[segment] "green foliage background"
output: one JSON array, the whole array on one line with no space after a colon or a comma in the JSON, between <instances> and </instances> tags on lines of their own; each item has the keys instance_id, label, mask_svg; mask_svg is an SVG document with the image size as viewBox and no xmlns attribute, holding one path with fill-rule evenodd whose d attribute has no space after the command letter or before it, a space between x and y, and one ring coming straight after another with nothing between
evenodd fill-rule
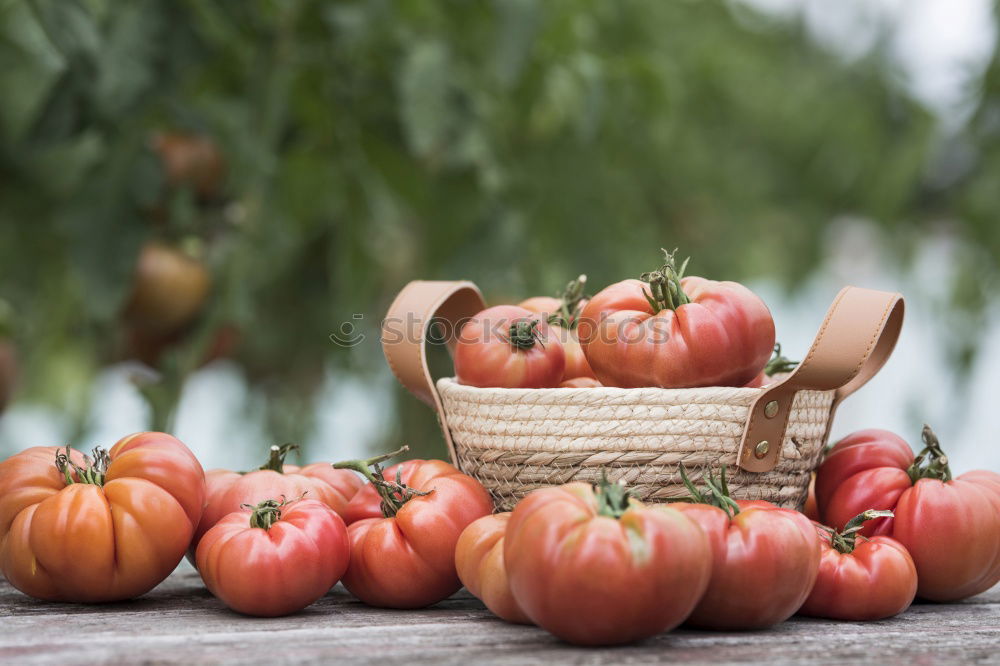
<instances>
[{"instance_id":1,"label":"green foliage background","mask_svg":"<svg viewBox=\"0 0 1000 666\"><path fill-rule=\"evenodd\" d=\"M310 429L308 405L329 363L353 373L385 372L377 345L340 349L327 336L361 312L370 337L395 292L410 278L475 279L494 302L551 292L582 271L596 287L655 267L661 245L692 255L691 273L734 279L773 275L792 288L822 259L834 219L842 214L869 218L894 239L895 260L906 261L917 239L944 220L967 244L953 306L974 315L989 304L1000 260L1000 226L995 222L1000 176L1000 60L996 55L979 89L969 92L977 110L959 132L943 133L936 118L907 93L882 46L852 64L814 45L799 22L762 15L739 3L636 0L349 1L245 0L0 0L0 294L14 310L12 334L24 358L19 400L46 402L82 420L93 378L121 348L120 316L139 246L152 237L200 239L216 281L202 330L231 321L245 333L236 358L267 403L273 440L300 438ZM169 128L214 136L229 161L224 202L205 208L181 191L167 205L166 225L151 220L164 177L148 143L153 132ZM439 453L432 416L413 400L401 400L394 436ZM194 335L175 352L192 358L204 336Z\"/></svg>"}]
</instances>

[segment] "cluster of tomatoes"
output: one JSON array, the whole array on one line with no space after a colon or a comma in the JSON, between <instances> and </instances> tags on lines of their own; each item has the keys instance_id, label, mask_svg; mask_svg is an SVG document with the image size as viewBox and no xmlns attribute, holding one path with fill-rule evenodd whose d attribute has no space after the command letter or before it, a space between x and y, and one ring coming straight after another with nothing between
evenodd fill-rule
<instances>
[{"instance_id":1,"label":"cluster of tomatoes","mask_svg":"<svg viewBox=\"0 0 1000 666\"><path fill-rule=\"evenodd\" d=\"M616 386L678 388L709 386L759 386L764 381L768 362L776 343L773 318L761 298L739 283L684 276L687 262L677 268L673 253L665 253L665 263L658 269L608 286L589 299L584 296L585 276L571 282L560 297L532 297L518 304L489 307L465 323L460 332L455 355L456 376L460 383L480 387L529 388Z\"/></svg>"},{"instance_id":2,"label":"cluster of tomatoes","mask_svg":"<svg viewBox=\"0 0 1000 666\"><path fill-rule=\"evenodd\" d=\"M0 462L0 571L14 587L38 599L77 602L103 602L130 599L151 590L172 572L186 552L211 592L233 609L250 615L275 616L292 613L316 601L340 581L359 599L373 605L400 608L426 607L451 595L461 587L454 564L455 545L462 530L473 521L492 512L492 502L482 484L440 460L410 460L383 471L379 464L389 456L334 464L316 463L300 467L283 464L291 446L272 447L268 462L259 469L245 473L223 470L205 472L186 445L165 433L149 432L124 437L109 450L97 449L88 457L71 448L33 447Z\"/></svg>"},{"instance_id":3,"label":"cluster of tomatoes","mask_svg":"<svg viewBox=\"0 0 1000 666\"><path fill-rule=\"evenodd\" d=\"M886 618L905 611L916 596L935 601L952 601L983 592L1000 581L1000 474L978 470L953 479L935 435L925 428L925 449L915 458L907 443L891 433L868 429L835 444L817 475L812 507L815 518L762 501L733 500L724 477L707 476L703 491L682 475L690 493L689 501L651 507L629 499L623 487L605 482L596 488L580 482L532 492L510 512L476 520L460 537L456 554L459 573L466 587L502 619L518 623L535 623L568 642L590 645L624 643L648 637L684 623L691 627L732 630L760 629L782 622L794 614L857 621Z\"/></svg>"},{"instance_id":4,"label":"cluster of tomatoes","mask_svg":"<svg viewBox=\"0 0 1000 666\"><path fill-rule=\"evenodd\" d=\"M983 591L1000 581L1000 474L978 470L953 479L941 446L928 428L922 452L915 457L906 442L886 431L861 431L835 444L817 473L812 506L816 518L766 502L732 499L725 475L706 474L701 490L681 471L690 495L684 502L649 506L630 498L624 486L603 481L596 487L580 482L532 491L509 513L494 514L490 496L478 481L439 460L410 460L383 470L380 463L404 450L366 460L292 466L283 463L292 446L272 447L268 461L254 472L203 471L195 456L172 435L150 432L133 435L87 457L70 448L34 447L0 462L0 570L12 585L31 596L53 601L97 602L129 599L149 591L170 574L186 552L210 591L231 608L249 615L274 616L296 612L322 597L339 581L362 602L385 608L422 608L447 598L463 584L500 617L511 622L536 624L568 642L587 645L630 643L683 624L710 629L757 629L780 623L795 613L848 620L880 619L905 611L916 595L931 600L957 600Z\"/></svg>"}]
</instances>

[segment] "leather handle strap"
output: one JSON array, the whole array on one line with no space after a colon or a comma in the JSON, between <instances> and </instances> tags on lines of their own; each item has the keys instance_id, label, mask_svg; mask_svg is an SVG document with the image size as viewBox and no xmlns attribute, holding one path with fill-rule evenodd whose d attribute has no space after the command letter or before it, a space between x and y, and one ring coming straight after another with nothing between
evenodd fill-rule
<instances>
[{"instance_id":1,"label":"leather handle strap","mask_svg":"<svg viewBox=\"0 0 1000 666\"><path fill-rule=\"evenodd\" d=\"M403 288L392 303L382 325L382 345L389 367L403 386L421 400L435 409L437 414L452 461L457 465L457 458L441 401L427 362L427 345L431 325L438 325L440 334L434 341L444 343L452 351L463 323L485 308L483 296L475 284L467 281L412 281Z\"/></svg>"},{"instance_id":2,"label":"leather handle strap","mask_svg":"<svg viewBox=\"0 0 1000 666\"><path fill-rule=\"evenodd\" d=\"M752 472L765 472L774 468L779 457L793 400L799 390L835 391L830 420L839 402L865 384L879 371L893 351L903 323L904 301L900 294L848 286L841 290L831 306L807 355L794 371L783 380L765 388L751 406L737 460L742 469ZM829 434L829 421L824 441Z\"/></svg>"}]
</instances>

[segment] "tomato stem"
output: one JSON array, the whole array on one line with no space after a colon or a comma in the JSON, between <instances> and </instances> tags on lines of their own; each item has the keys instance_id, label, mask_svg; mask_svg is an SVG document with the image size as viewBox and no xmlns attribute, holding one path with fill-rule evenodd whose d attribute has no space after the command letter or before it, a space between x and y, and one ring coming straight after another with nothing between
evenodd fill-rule
<instances>
[{"instance_id":1,"label":"tomato stem","mask_svg":"<svg viewBox=\"0 0 1000 666\"><path fill-rule=\"evenodd\" d=\"M704 477L706 487L704 491L698 489L688 477L685 466L681 464L679 468L682 481L690 494L688 498L678 498L671 501L677 501L711 505L723 509L731 518L740 513L739 504L731 497L726 476L726 466L722 465L719 480L715 479L711 469Z\"/></svg>"},{"instance_id":2,"label":"tomato stem","mask_svg":"<svg viewBox=\"0 0 1000 666\"><path fill-rule=\"evenodd\" d=\"M598 515L609 517L616 519L620 518L630 506L630 496L623 479L613 483L608 480L606 472L602 472L602 478L597 488L596 495L598 502Z\"/></svg>"},{"instance_id":3,"label":"tomato stem","mask_svg":"<svg viewBox=\"0 0 1000 666\"><path fill-rule=\"evenodd\" d=\"M819 526L822 530L828 533L832 547L841 553L848 554L852 553L856 546L856 540L859 536L863 539L866 538L858 533L863 529L863 524L868 521L879 518L889 518L894 517L893 512L888 510L879 510L869 509L856 516L847 523L842 531L826 526Z\"/></svg>"},{"instance_id":4,"label":"tomato stem","mask_svg":"<svg viewBox=\"0 0 1000 666\"><path fill-rule=\"evenodd\" d=\"M793 370L799 365L799 361L793 361L782 355L781 347L781 343L776 343L774 349L773 355L764 368L764 373L769 376L777 374L787 373Z\"/></svg>"},{"instance_id":5,"label":"tomato stem","mask_svg":"<svg viewBox=\"0 0 1000 666\"><path fill-rule=\"evenodd\" d=\"M570 281L559 295L560 306L556 312L549 315L547 323L570 329L576 328L581 308L581 303L584 298L584 291L587 279L586 274L582 274L574 280Z\"/></svg>"},{"instance_id":6,"label":"tomato stem","mask_svg":"<svg viewBox=\"0 0 1000 666\"><path fill-rule=\"evenodd\" d=\"M690 258L685 259L679 270L676 267L675 257L677 249L671 252L661 248L665 258L665 262L659 270L643 273L639 279L649 284L649 291L644 291L644 295L655 313L667 309L675 310L681 306L690 303L690 300L683 290L681 283Z\"/></svg>"},{"instance_id":7,"label":"tomato stem","mask_svg":"<svg viewBox=\"0 0 1000 666\"><path fill-rule=\"evenodd\" d=\"M937 479L945 482L953 480L948 458L943 451L938 438L929 425L925 424L922 431L922 439L925 446L909 468L907 472L912 482L925 478Z\"/></svg>"},{"instance_id":8,"label":"tomato stem","mask_svg":"<svg viewBox=\"0 0 1000 666\"><path fill-rule=\"evenodd\" d=\"M280 502L276 500L272 499L265 500L256 505L242 504L241 508L252 510L250 521L250 528L260 528L266 530L270 529L282 517L281 508L292 502L286 500L285 496L281 496ZM305 496L305 492L299 497L291 501L293 502L301 499Z\"/></svg>"},{"instance_id":9,"label":"tomato stem","mask_svg":"<svg viewBox=\"0 0 1000 666\"><path fill-rule=\"evenodd\" d=\"M74 463L71 458L71 446L67 443L65 453L57 452L55 460L56 469L64 478L67 485L78 483L91 484L103 487L106 479L107 469L111 462L108 452L100 447L95 447L92 451L92 457L84 454L84 466L80 466Z\"/></svg>"},{"instance_id":10,"label":"tomato stem","mask_svg":"<svg viewBox=\"0 0 1000 666\"><path fill-rule=\"evenodd\" d=\"M520 319L512 323L508 330L508 337L502 338L514 348L524 350L532 348L536 342L544 347L537 329L539 322L538 320Z\"/></svg>"},{"instance_id":11,"label":"tomato stem","mask_svg":"<svg viewBox=\"0 0 1000 666\"><path fill-rule=\"evenodd\" d=\"M410 487L403 483L401 477L401 469L397 468L395 481L387 481L380 463L409 450L409 446L405 445L395 451L366 459L342 461L331 465L336 469L350 469L360 473L372 484L381 498L381 508L384 517L394 517L404 504L415 496L424 496L430 494L434 490L422 491Z\"/></svg>"},{"instance_id":12,"label":"tomato stem","mask_svg":"<svg viewBox=\"0 0 1000 666\"><path fill-rule=\"evenodd\" d=\"M267 462L258 468L258 470L270 470L282 473L285 459L290 452L298 450L299 445L291 443L286 443L282 445L272 445L269 450L269 457Z\"/></svg>"}]
</instances>

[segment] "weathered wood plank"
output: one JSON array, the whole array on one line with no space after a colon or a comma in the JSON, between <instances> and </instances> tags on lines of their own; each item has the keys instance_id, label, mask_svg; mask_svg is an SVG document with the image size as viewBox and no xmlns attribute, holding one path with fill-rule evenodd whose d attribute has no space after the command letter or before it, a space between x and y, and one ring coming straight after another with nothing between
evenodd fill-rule
<instances>
[{"instance_id":1,"label":"weathered wood plank","mask_svg":"<svg viewBox=\"0 0 1000 666\"><path fill-rule=\"evenodd\" d=\"M63 663L254 663L367 662L377 657L389 664L492 662L504 664L581 663L640 663L670 661L693 663L845 663L874 660L890 664L925 661L1000 663L1000 587L959 604L917 604L901 617L873 623L843 623L797 618L767 631L738 633L678 630L635 645L611 649L583 649L566 645L537 628L510 625L498 620L464 591L428 610L397 611L364 607L339 586L318 603L295 616L272 619L247 618L228 611L205 591L196 573L185 565L149 595L129 603L84 606L36 602L0 582L0 663L23 664Z\"/></svg>"}]
</instances>

